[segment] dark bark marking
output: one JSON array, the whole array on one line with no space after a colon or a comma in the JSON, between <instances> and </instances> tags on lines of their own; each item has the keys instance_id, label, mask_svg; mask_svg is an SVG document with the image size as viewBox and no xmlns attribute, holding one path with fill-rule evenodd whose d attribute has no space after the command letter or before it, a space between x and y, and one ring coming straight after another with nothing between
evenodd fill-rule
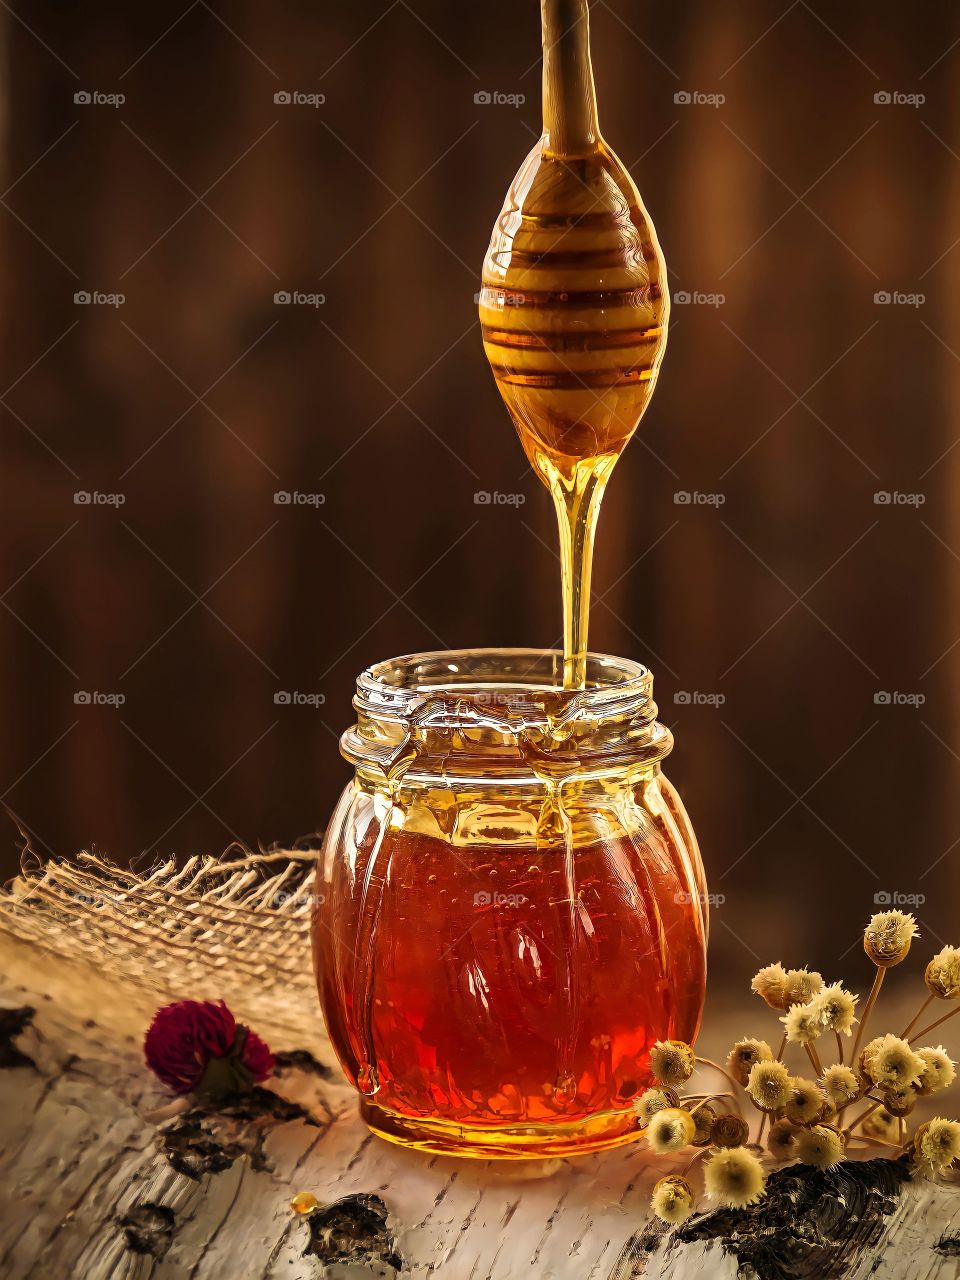
<instances>
[{"instance_id":1,"label":"dark bark marking","mask_svg":"<svg viewBox=\"0 0 960 1280\"><path fill-rule=\"evenodd\" d=\"M172 1241L176 1223L174 1211L165 1206L146 1202L131 1209L120 1221L129 1248L136 1253L149 1255L158 1260L165 1256Z\"/></svg>"},{"instance_id":2,"label":"dark bark marking","mask_svg":"<svg viewBox=\"0 0 960 1280\"><path fill-rule=\"evenodd\" d=\"M403 1265L394 1236L387 1224L388 1210L380 1196L354 1193L310 1214L307 1220L310 1238L304 1255L314 1255L324 1263L356 1264L399 1272Z\"/></svg>"}]
</instances>

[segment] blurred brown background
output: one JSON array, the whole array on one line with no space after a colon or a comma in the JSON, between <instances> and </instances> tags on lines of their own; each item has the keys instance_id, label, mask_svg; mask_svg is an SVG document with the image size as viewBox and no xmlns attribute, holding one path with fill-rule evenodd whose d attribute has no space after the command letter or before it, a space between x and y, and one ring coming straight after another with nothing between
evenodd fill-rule
<instances>
[{"instance_id":1,"label":"blurred brown background","mask_svg":"<svg viewBox=\"0 0 960 1280\"><path fill-rule=\"evenodd\" d=\"M4 6L3 385L4 560L0 647L5 712L0 787L12 815L3 842L5 871L16 868L20 823L41 856L94 846L121 861L293 839L322 827L348 772L337 751L357 672L373 660L425 647L557 642L560 600L551 507L528 470L482 355L473 297L490 228L511 178L539 131L539 11L533 0L457 5L421 0L365 5L175 3ZM618 467L600 524L592 646L647 660L678 745L668 770L689 803L716 894L714 964L740 973L780 954L859 980L860 961L838 959L881 894L915 896L926 939L954 940L960 758L959 438L960 288L960 23L954 4L930 0L905 23L902 5L597 1L593 7L594 55L605 135L634 173L661 235L678 300L661 384L639 435ZM523 505L476 505L478 490L524 495ZM277 304L278 292L319 297Z\"/></svg>"}]
</instances>

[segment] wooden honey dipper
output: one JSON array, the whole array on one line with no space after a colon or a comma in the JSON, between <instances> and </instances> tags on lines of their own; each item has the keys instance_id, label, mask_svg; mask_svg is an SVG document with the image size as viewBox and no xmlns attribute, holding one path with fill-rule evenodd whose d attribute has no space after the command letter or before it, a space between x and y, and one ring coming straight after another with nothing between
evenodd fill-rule
<instances>
[{"instance_id":1,"label":"wooden honey dipper","mask_svg":"<svg viewBox=\"0 0 960 1280\"><path fill-rule=\"evenodd\" d=\"M600 135L590 51L588 0L541 0L543 43L543 133L516 175L495 225L484 264L479 309L486 356L531 464L554 498L560 533L564 619L564 687L584 686L593 543L600 501L614 464L637 427L651 397L665 346L669 306L665 264L653 226L632 177Z\"/></svg>"}]
</instances>

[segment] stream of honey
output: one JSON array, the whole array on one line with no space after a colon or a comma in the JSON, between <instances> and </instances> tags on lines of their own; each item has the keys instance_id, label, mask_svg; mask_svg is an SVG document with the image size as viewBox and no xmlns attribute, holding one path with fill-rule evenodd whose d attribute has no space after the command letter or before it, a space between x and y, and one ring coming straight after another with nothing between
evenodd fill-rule
<instances>
[{"instance_id":1,"label":"stream of honey","mask_svg":"<svg viewBox=\"0 0 960 1280\"><path fill-rule=\"evenodd\" d=\"M564 624L564 686L583 688L594 537L602 496L614 465L636 429L652 395L666 341L669 302L664 261L653 226L630 174L600 134L590 52L588 0L542 0L543 52L543 133L514 179L496 223L484 264L479 309L486 355L530 463L553 497L559 526Z\"/></svg>"}]
</instances>

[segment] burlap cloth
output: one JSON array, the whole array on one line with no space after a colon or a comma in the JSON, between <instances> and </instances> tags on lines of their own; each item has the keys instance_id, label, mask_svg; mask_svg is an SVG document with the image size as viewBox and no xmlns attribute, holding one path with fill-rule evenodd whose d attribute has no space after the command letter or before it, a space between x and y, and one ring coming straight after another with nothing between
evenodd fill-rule
<instances>
[{"instance_id":1,"label":"burlap cloth","mask_svg":"<svg viewBox=\"0 0 960 1280\"><path fill-rule=\"evenodd\" d=\"M312 969L310 940L315 850L273 850L163 862L142 873L120 868L102 857L84 852L74 858L45 861L25 857L22 872L0 895L0 971L7 998L18 989L48 996L78 1018L89 1017L125 1033L141 1035L154 1009L175 999L225 999L236 1015L283 1047L317 1045L324 1037Z\"/></svg>"}]
</instances>

